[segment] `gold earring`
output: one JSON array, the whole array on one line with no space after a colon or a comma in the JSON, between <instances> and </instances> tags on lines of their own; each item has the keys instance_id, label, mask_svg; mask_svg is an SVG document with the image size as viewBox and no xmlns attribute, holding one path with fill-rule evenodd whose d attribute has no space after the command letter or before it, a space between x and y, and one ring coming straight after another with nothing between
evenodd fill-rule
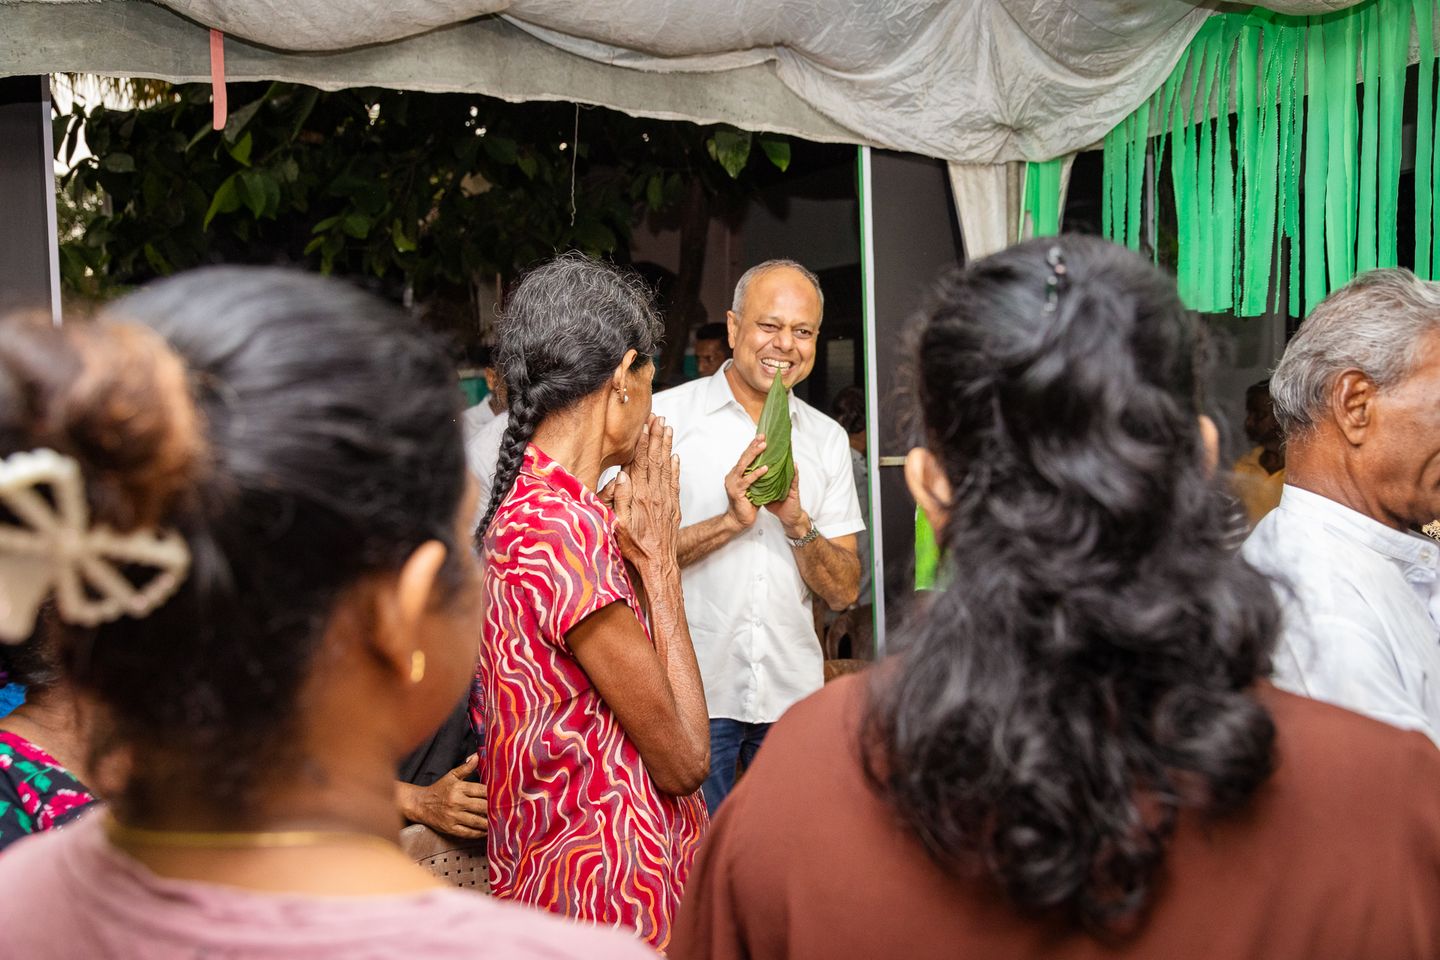
<instances>
[{"instance_id":1,"label":"gold earring","mask_svg":"<svg viewBox=\"0 0 1440 960\"><path fill-rule=\"evenodd\" d=\"M424 679L426 668L426 658L423 651L417 649L412 654L410 672L410 682L413 684L418 684Z\"/></svg>"}]
</instances>

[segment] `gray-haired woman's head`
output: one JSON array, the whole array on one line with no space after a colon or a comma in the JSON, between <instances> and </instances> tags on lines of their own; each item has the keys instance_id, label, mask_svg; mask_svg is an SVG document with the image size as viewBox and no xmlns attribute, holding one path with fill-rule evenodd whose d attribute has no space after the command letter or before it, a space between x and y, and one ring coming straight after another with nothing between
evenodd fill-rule
<instances>
[{"instance_id":1,"label":"gray-haired woman's head","mask_svg":"<svg viewBox=\"0 0 1440 960\"><path fill-rule=\"evenodd\" d=\"M498 360L509 390L510 420L501 444L491 501L476 536L482 537L500 503L510 493L526 447L544 417L566 409L605 386L629 350L636 350L635 366L648 366L659 341L662 326L651 293L639 276L576 253L566 253L529 271L512 291L498 324Z\"/></svg>"},{"instance_id":2,"label":"gray-haired woman's head","mask_svg":"<svg viewBox=\"0 0 1440 960\"><path fill-rule=\"evenodd\" d=\"M1362 274L1321 302L1292 339L1271 379L1270 389L1275 415L1288 438L1311 430L1324 416L1334 382L1345 370L1358 369L1382 390L1404 380L1411 369L1418 346L1427 334L1440 330L1440 283L1424 281L1405 269L1379 269Z\"/></svg>"}]
</instances>

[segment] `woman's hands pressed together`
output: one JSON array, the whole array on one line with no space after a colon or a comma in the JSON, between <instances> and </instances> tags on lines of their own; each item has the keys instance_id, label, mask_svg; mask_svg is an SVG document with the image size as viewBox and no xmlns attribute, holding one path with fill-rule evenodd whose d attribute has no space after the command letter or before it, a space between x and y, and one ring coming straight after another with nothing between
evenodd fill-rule
<instances>
[{"instance_id":1,"label":"woman's hands pressed together","mask_svg":"<svg viewBox=\"0 0 1440 960\"><path fill-rule=\"evenodd\" d=\"M680 472L678 457L672 453L673 431L661 418L651 414L637 444L633 460L623 467L619 475L601 494L610 503L616 515L616 527L623 556L645 575L672 567L678 570L677 553L680 518L679 484Z\"/></svg>"}]
</instances>

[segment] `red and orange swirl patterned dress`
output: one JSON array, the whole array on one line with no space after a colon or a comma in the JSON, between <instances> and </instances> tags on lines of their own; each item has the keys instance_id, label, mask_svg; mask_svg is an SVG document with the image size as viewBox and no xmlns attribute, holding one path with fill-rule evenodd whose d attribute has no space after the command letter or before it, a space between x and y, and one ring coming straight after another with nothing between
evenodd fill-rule
<instances>
[{"instance_id":1,"label":"red and orange swirl patterned dress","mask_svg":"<svg viewBox=\"0 0 1440 960\"><path fill-rule=\"evenodd\" d=\"M700 793L678 799L657 790L636 749L567 646L565 635L587 616L616 601L635 609L648 638L650 632L620 551L611 511L581 482L531 444L513 490L499 508L485 539L487 611L470 710L484 737L482 771L488 790L490 826L488 850L492 894L576 918L633 929L651 945L663 951L707 816Z\"/></svg>"}]
</instances>

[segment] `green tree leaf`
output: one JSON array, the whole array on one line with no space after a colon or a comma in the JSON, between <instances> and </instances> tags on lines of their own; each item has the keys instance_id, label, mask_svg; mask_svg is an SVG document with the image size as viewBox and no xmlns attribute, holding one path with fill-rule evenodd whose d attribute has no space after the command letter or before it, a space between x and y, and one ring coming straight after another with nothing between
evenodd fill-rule
<instances>
[{"instance_id":1,"label":"green tree leaf","mask_svg":"<svg viewBox=\"0 0 1440 960\"><path fill-rule=\"evenodd\" d=\"M166 259L152 243L145 243L142 248L147 262L156 273L163 276L173 272L173 268Z\"/></svg>"},{"instance_id":2,"label":"green tree leaf","mask_svg":"<svg viewBox=\"0 0 1440 960\"><path fill-rule=\"evenodd\" d=\"M242 204L251 212L252 216L259 218L265 210L265 198L264 177L256 171L241 171L237 176L236 187L237 194Z\"/></svg>"},{"instance_id":3,"label":"green tree leaf","mask_svg":"<svg viewBox=\"0 0 1440 960\"><path fill-rule=\"evenodd\" d=\"M238 142L230 143L228 135L226 139L227 143L226 149L230 156L237 162L244 166L250 166L250 157L253 146L253 136L247 132ZM227 126L227 135L229 129Z\"/></svg>"},{"instance_id":4,"label":"green tree leaf","mask_svg":"<svg viewBox=\"0 0 1440 960\"><path fill-rule=\"evenodd\" d=\"M64 151L68 130L74 118L69 114L58 114L53 117L52 136L52 142L55 159L60 160ZM62 157L68 162L68 154Z\"/></svg>"},{"instance_id":5,"label":"green tree leaf","mask_svg":"<svg viewBox=\"0 0 1440 960\"><path fill-rule=\"evenodd\" d=\"M391 224L391 236L393 245L396 251L404 253L416 251L416 244L414 240L406 236L401 220L397 218Z\"/></svg>"},{"instance_id":6,"label":"green tree leaf","mask_svg":"<svg viewBox=\"0 0 1440 960\"><path fill-rule=\"evenodd\" d=\"M732 179L738 178L748 161L751 150L752 136L749 131L721 128L716 130L712 138L713 146L712 155L721 165Z\"/></svg>"},{"instance_id":7,"label":"green tree leaf","mask_svg":"<svg viewBox=\"0 0 1440 960\"><path fill-rule=\"evenodd\" d=\"M766 156L775 167L782 172L787 171L791 158L791 145L789 141L770 135L762 135L758 138L761 147Z\"/></svg>"},{"instance_id":8,"label":"green tree leaf","mask_svg":"<svg viewBox=\"0 0 1440 960\"><path fill-rule=\"evenodd\" d=\"M264 102L270 96L268 91L266 94L230 113L224 129L224 139L229 143L236 144L243 139L242 134L248 137L247 128Z\"/></svg>"},{"instance_id":9,"label":"green tree leaf","mask_svg":"<svg viewBox=\"0 0 1440 960\"><path fill-rule=\"evenodd\" d=\"M371 221L363 215L358 213L352 213L344 216L341 222L341 229L347 235L357 239L365 239L369 234L371 227Z\"/></svg>"},{"instance_id":10,"label":"green tree leaf","mask_svg":"<svg viewBox=\"0 0 1440 960\"><path fill-rule=\"evenodd\" d=\"M594 220L582 220L577 223L573 230L573 238L578 244L589 252L596 253L608 253L615 249L617 239L614 232L604 224Z\"/></svg>"},{"instance_id":11,"label":"green tree leaf","mask_svg":"<svg viewBox=\"0 0 1440 960\"><path fill-rule=\"evenodd\" d=\"M113 152L104 156L100 164L102 168L108 171L122 173L134 172L136 168L134 157L130 153L118 152Z\"/></svg>"},{"instance_id":12,"label":"green tree leaf","mask_svg":"<svg viewBox=\"0 0 1440 960\"><path fill-rule=\"evenodd\" d=\"M517 156L517 146L515 140L499 135L492 134L482 138L486 153L493 159L502 164L511 164L516 162Z\"/></svg>"},{"instance_id":13,"label":"green tree leaf","mask_svg":"<svg viewBox=\"0 0 1440 960\"><path fill-rule=\"evenodd\" d=\"M224 180L214 193L208 210L204 218L202 229L207 229L215 216L221 213L230 213L240 208L242 202L237 190L235 174Z\"/></svg>"}]
</instances>

